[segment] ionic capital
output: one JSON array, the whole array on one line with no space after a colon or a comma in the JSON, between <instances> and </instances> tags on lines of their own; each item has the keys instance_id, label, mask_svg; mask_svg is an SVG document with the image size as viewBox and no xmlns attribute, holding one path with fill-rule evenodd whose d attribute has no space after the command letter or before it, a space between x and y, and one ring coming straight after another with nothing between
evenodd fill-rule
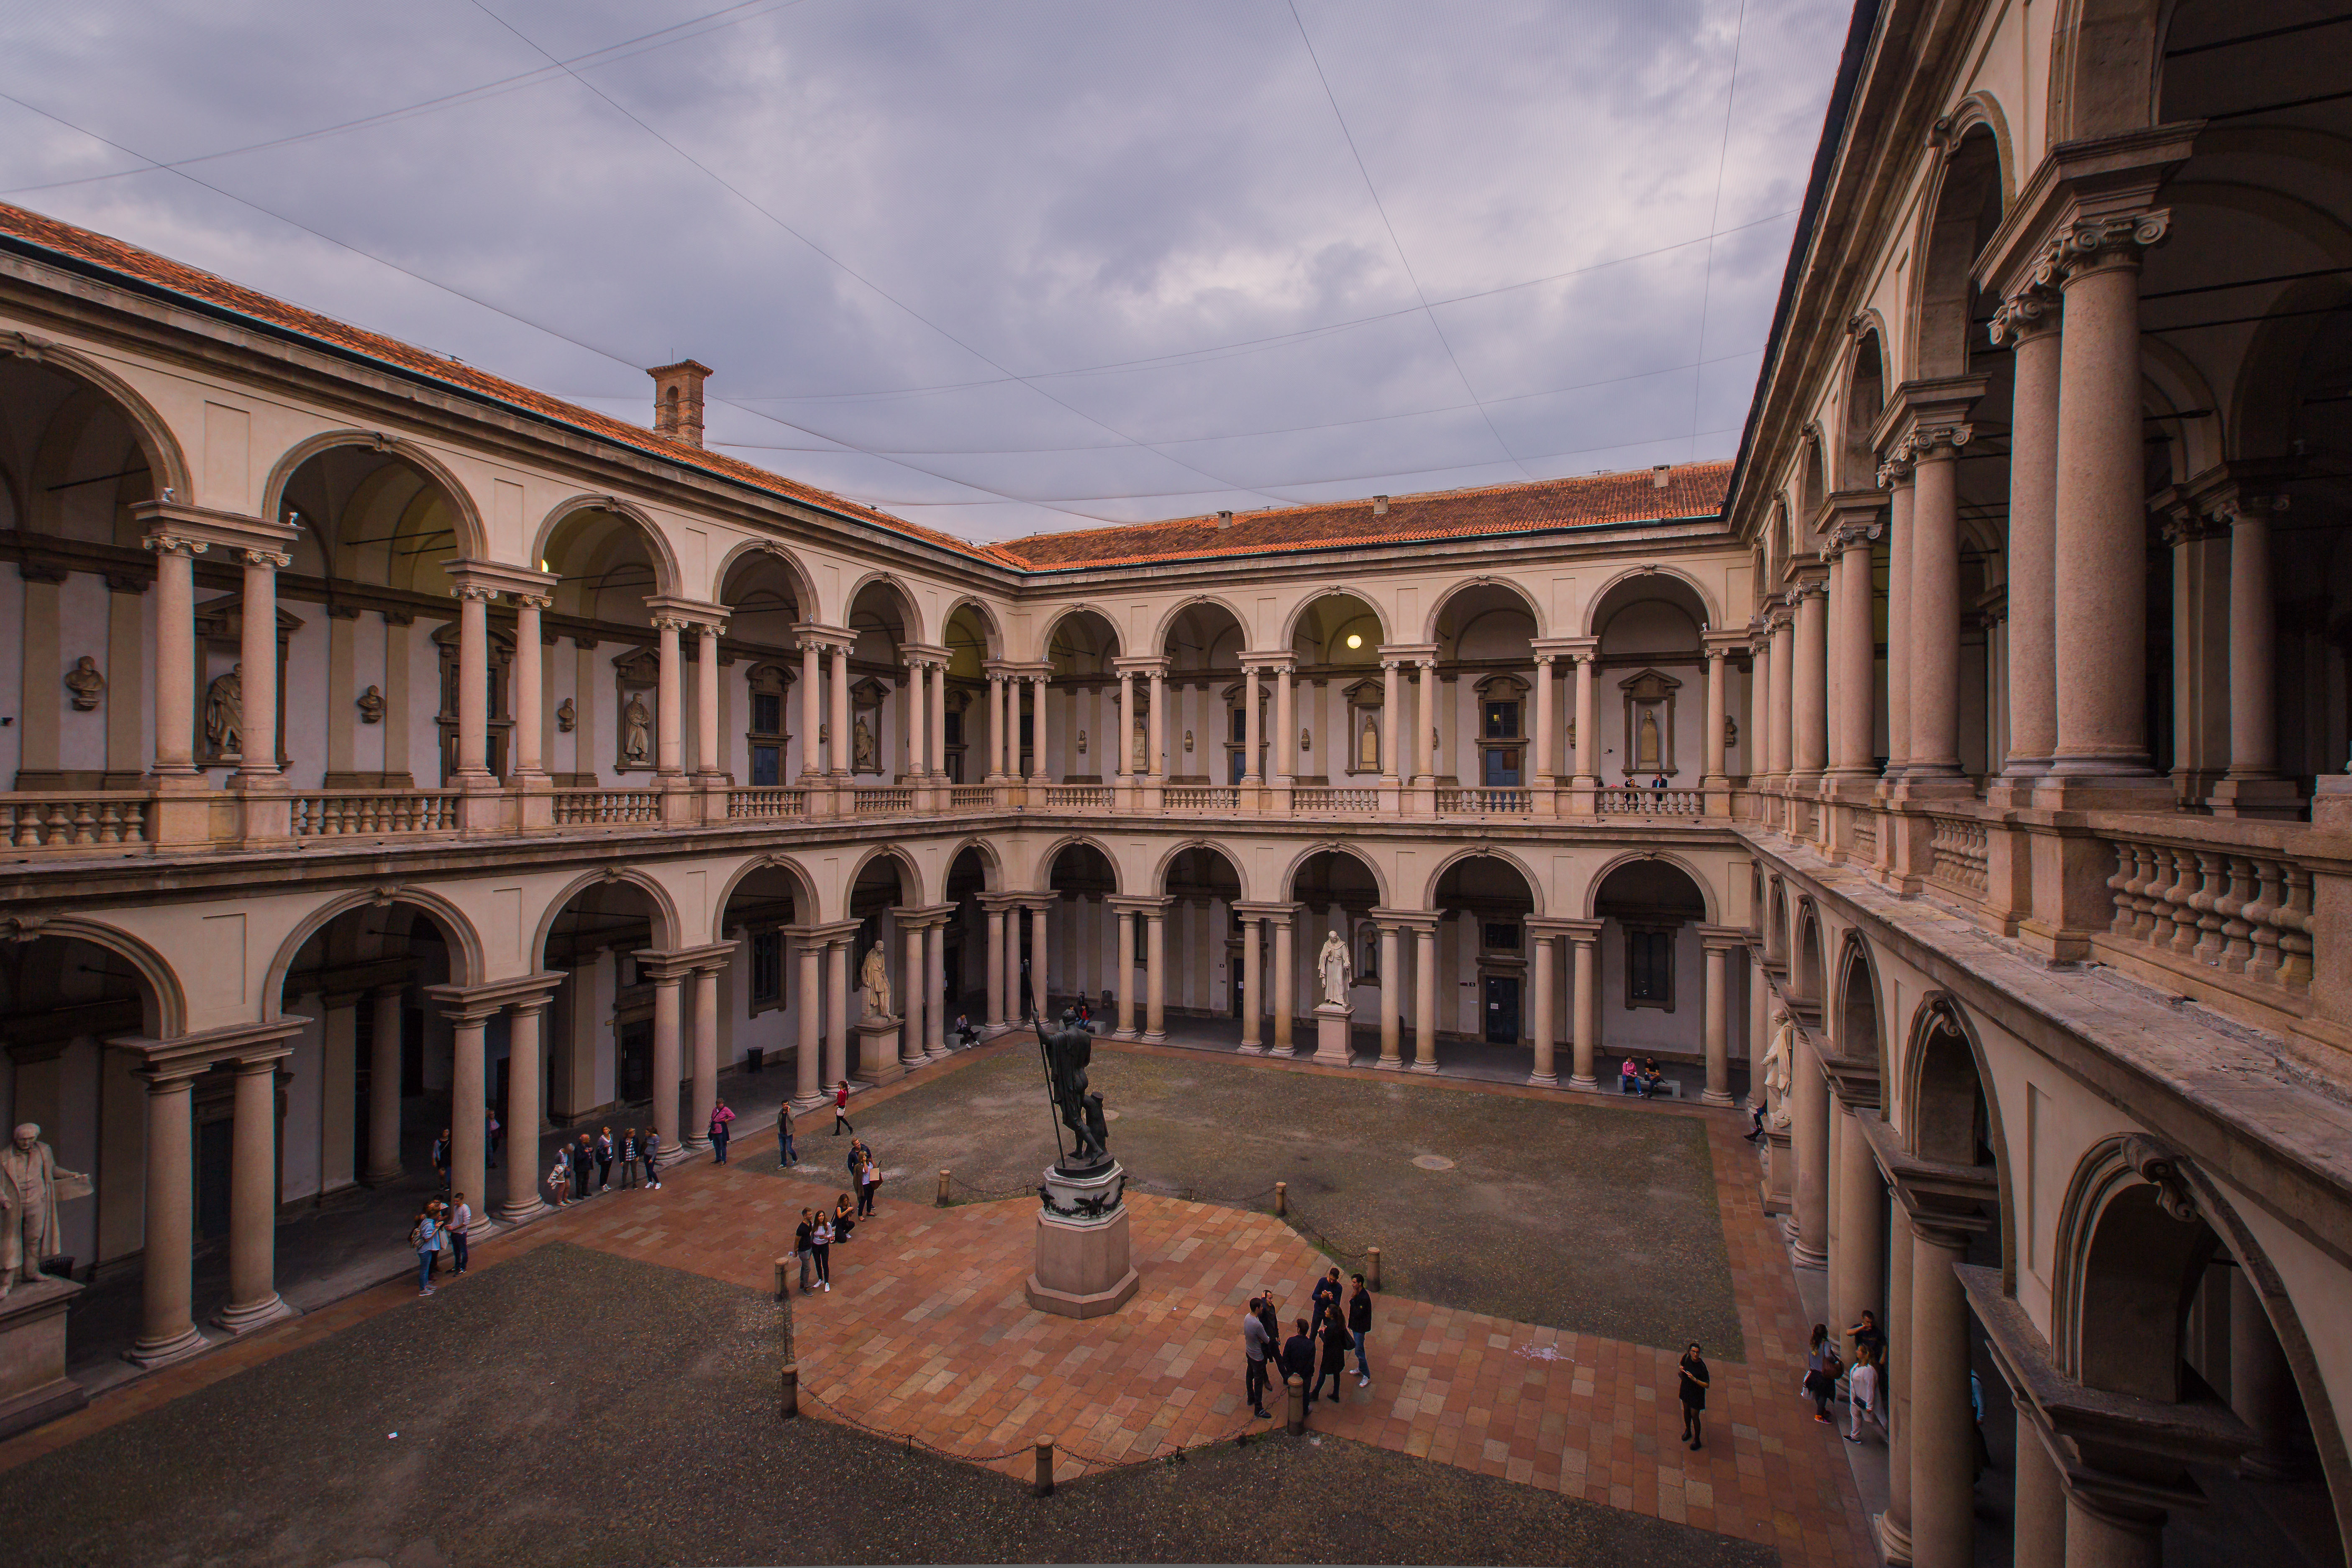
<instances>
[{"instance_id":1,"label":"ionic capital","mask_svg":"<svg viewBox=\"0 0 2352 1568\"><path fill-rule=\"evenodd\" d=\"M2078 218L2053 242L2042 266L2054 268L2058 275L2068 279L2107 268L2137 266L2141 250L2161 242L2168 234L2170 216L2168 209L2155 209L2134 214L2116 214Z\"/></svg>"},{"instance_id":2,"label":"ionic capital","mask_svg":"<svg viewBox=\"0 0 2352 1568\"><path fill-rule=\"evenodd\" d=\"M673 614L662 614L652 616L652 623L656 629L683 633L695 627L697 623L683 616Z\"/></svg>"},{"instance_id":3,"label":"ionic capital","mask_svg":"<svg viewBox=\"0 0 2352 1568\"><path fill-rule=\"evenodd\" d=\"M1898 452L1914 462L1952 459L1973 437L1972 425L1957 423L1922 424L1914 426L1899 446Z\"/></svg>"},{"instance_id":4,"label":"ionic capital","mask_svg":"<svg viewBox=\"0 0 2352 1568\"><path fill-rule=\"evenodd\" d=\"M1899 447L1880 462L1876 470L1876 483L1879 488L1890 489L1913 482L1914 466L1906 445Z\"/></svg>"},{"instance_id":5,"label":"ionic capital","mask_svg":"<svg viewBox=\"0 0 2352 1568\"><path fill-rule=\"evenodd\" d=\"M180 535L157 534L147 536L142 542L144 548L161 554L168 554L192 558L207 551L210 547L206 541Z\"/></svg>"},{"instance_id":6,"label":"ionic capital","mask_svg":"<svg viewBox=\"0 0 2352 1568\"><path fill-rule=\"evenodd\" d=\"M2062 296L2037 270L2037 274L1997 309L1989 326L1989 339L1994 345L2020 342L2045 332L2056 331L2060 324Z\"/></svg>"},{"instance_id":7,"label":"ionic capital","mask_svg":"<svg viewBox=\"0 0 2352 1568\"><path fill-rule=\"evenodd\" d=\"M544 595L522 594L510 595L511 602L519 607L526 607L542 611L550 607L552 602L551 597Z\"/></svg>"},{"instance_id":8,"label":"ionic capital","mask_svg":"<svg viewBox=\"0 0 2352 1568\"><path fill-rule=\"evenodd\" d=\"M1882 524L1873 522L1868 524L1857 523L1841 525L1832 532L1831 541L1841 551L1866 547L1882 534Z\"/></svg>"},{"instance_id":9,"label":"ionic capital","mask_svg":"<svg viewBox=\"0 0 2352 1568\"><path fill-rule=\"evenodd\" d=\"M242 564L254 567L266 567L273 570L283 569L291 563L291 554L273 551L256 549L247 549L239 552Z\"/></svg>"},{"instance_id":10,"label":"ionic capital","mask_svg":"<svg viewBox=\"0 0 2352 1568\"><path fill-rule=\"evenodd\" d=\"M486 605L495 602L499 596L499 590L486 584L467 582L455 584L451 591L453 596L462 601L478 602Z\"/></svg>"}]
</instances>

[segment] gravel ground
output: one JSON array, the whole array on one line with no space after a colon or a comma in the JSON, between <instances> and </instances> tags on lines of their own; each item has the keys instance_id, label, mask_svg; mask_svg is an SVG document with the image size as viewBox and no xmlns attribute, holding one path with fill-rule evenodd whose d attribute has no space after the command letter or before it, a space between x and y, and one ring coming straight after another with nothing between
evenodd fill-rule
<instances>
[{"instance_id":1,"label":"gravel ground","mask_svg":"<svg viewBox=\"0 0 2352 1568\"><path fill-rule=\"evenodd\" d=\"M1611 1104L1475 1093L1394 1079L1308 1074L1214 1057L1176 1058L1098 1047L1089 1077L1114 1114L1108 1142L1135 1182L1157 1191L1270 1210L1272 1184L1284 1180L1298 1228L1352 1269L1364 1247L1381 1246L1385 1289L1420 1300L1661 1348L1699 1341L1713 1358L1745 1361L1705 1127L1701 1120ZM1034 1049L1015 1049L851 1112L885 1166L884 1201L931 1202L939 1169L950 1168L959 1197L1029 1193L1055 1154L1041 1068ZM793 1179L833 1194L844 1186L846 1137L829 1137L830 1114L808 1118ZM740 1156L750 1169L778 1170L772 1142Z\"/></svg>"},{"instance_id":2,"label":"gravel ground","mask_svg":"<svg viewBox=\"0 0 2352 1568\"><path fill-rule=\"evenodd\" d=\"M1047 1500L995 1473L932 1458L814 1418L779 1424L772 1406L784 1312L755 1292L563 1244L550 1244L316 1344L293 1351L0 1477L0 1563L78 1564L535 1564L1121 1561L1762 1565L1774 1554L1748 1543L1329 1437L1270 1437L1067 1483Z\"/></svg>"}]
</instances>

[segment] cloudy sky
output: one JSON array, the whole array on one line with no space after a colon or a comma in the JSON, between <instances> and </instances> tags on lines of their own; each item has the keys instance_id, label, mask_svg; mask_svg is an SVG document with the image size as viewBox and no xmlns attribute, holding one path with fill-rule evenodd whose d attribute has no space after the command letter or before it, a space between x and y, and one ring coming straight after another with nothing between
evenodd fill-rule
<instances>
[{"instance_id":1,"label":"cloudy sky","mask_svg":"<svg viewBox=\"0 0 2352 1568\"><path fill-rule=\"evenodd\" d=\"M1195 0L1156 4L1064 0L407 0L399 6L207 0L0 0L0 195L629 419L650 421L647 366L689 356L713 366L709 439L740 457L968 538L1594 471L1732 453L1745 415L1846 20L1844 0Z\"/></svg>"}]
</instances>

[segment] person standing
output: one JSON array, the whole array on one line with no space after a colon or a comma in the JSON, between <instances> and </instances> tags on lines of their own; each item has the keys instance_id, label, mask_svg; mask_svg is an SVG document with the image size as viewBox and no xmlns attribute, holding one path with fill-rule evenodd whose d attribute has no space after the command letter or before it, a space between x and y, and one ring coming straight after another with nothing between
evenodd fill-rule
<instances>
[{"instance_id":1,"label":"person standing","mask_svg":"<svg viewBox=\"0 0 2352 1568\"><path fill-rule=\"evenodd\" d=\"M1828 1405L1834 1397L1837 1379L1843 1367L1830 1339L1826 1325L1818 1323L1812 1329L1807 1358L1807 1369L1802 1386L1804 1391L1815 1402L1817 1424L1832 1424Z\"/></svg>"},{"instance_id":2,"label":"person standing","mask_svg":"<svg viewBox=\"0 0 2352 1568\"><path fill-rule=\"evenodd\" d=\"M860 1217L871 1217L874 1213L875 1197L882 1182L877 1162L869 1148L864 1152L859 1171L857 1213Z\"/></svg>"},{"instance_id":3,"label":"person standing","mask_svg":"<svg viewBox=\"0 0 2352 1568\"><path fill-rule=\"evenodd\" d=\"M431 1163L442 1186L448 1185L452 1152L452 1137L450 1129L444 1128L432 1145Z\"/></svg>"},{"instance_id":4,"label":"person standing","mask_svg":"<svg viewBox=\"0 0 2352 1568\"><path fill-rule=\"evenodd\" d=\"M498 1169L497 1156L503 1131L503 1128L494 1110L485 1110L485 1146L487 1169Z\"/></svg>"},{"instance_id":5,"label":"person standing","mask_svg":"<svg viewBox=\"0 0 2352 1568\"><path fill-rule=\"evenodd\" d=\"M611 1170L618 1151L610 1126L601 1128L593 1146L600 1192L611 1190Z\"/></svg>"},{"instance_id":6,"label":"person standing","mask_svg":"<svg viewBox=\"0 0 2352 1568\"><path fill-rule=\"evenodd\" d=\"M546 1178L546 1183L554 1206L560 1208L569 1206L571 1184L567 1149L559 1147L555 1160Z\"/></svg>"},{"instance_id":7,"label":"person standing","mask_svg":"<svg viewBox=\"0 0 2352 1568\"><path fill-rule=\"evenodd\" d=\"M1883 1441L1887 1436L1886 1425L1879 1410L1878 1388L1880 1373L1876 1349L1867 1344L1859 1344L1857 1348L1854 1363L1848 1375L1850 1411L1849 1429L1846 1437L1849 1442L1860 1444L1863 1423L1866 1417L1878 1425Z\"/></svg>"},{"instance_id":8,"label":"person standing","mask_svg":"<svg viewBox=\"0 0 2352 1568\"><path fill-rule=\"evenodd\" d=\"M776 1127L779 1146L780 1167L791 1167L797 1160L794 1140L794 1120L788 1106L779 1108Z\"/></svg>"},{"instance_id":9,"label":"person standing","mask_svg":"<svg viewBox=\"0 0 2352 1568\"><path fill-rule=\"evenodd\" d=\"M794 1237L795 1252L801 1268L800 1289L803 1294L813 1293L813 1211L803 1206Z\"/></svg>"},{"instance_id":10,"label":"person standing","mask_svg":"<svg viewBox=\"0 0 2352 1568\"><path fill-rule=\"evenodd\" d=\"M833 1135L838 1135L845 1129L855 1135L856 1130L846 1116L845 1110L850 1092L848 1081L845 1079L838 1083L834 1103L835 1114Z\"/></svg>"},{"instance_id":11,"label":"person standing","mask_svg":"<svg viewBox=\"0 0 2352 1568\"><path fill-rule=\"evenodd\" d=\"M1257 1310L1260 1321L1265 1330L1269 1353L1278 1358L1283 1345L1276 1310L1270 1293L1259 1299Z\"/></svg>"},{"instance_id":12,"label":"person standing","mask_svg":"<svg viewBox=\"0 0 2352 1568\"><path fill-rule=\"evenodd\" d=\"M579 1137L572 1150L572 1164L575 1182L575 1197L583 1199L591 1194L591 1184L594 1157L594 1146L592 1135L584 1131Z\"/></svg>"},{"instance_id":13,"label":"person standing","mask_svg":"<svg viewBox=\"0 0 2352 1568\"><path fill-rule=\"evenodd\" d=\"M625 1130L618 1145L618 1154L622 1170L622 1184L624 1190L635 1188L639 1183L639 1144L635 1128L630 1127Z\"/></svg>"},{"instance_id":14,"label":"person standing","mask_svg":"<svg viewBox=\"0 0 2352 1568\"><path fill-rule=\"evenodd\" d=\"M1342 1307L1335 1293L1320 1307L1320 1355L1318 1373L1308 1394L1310 1403L1318 1396L1327 1378L1330 1385L1330 1403L1339 1404L1350 1338L1345 1325Z\"/></svg>"},{"instance_id":15,"label":"person standing","mask_svg":"<svg viewBox=\"0 0 2352 1568\"><path fill-rule=\"evenodd\" d=\"M829 1256L834 1234L830 1215L820 1209L815 1216L811 1240L820 1290L830 1293Z\"/></svg>"},{"instance_id":16,"label":"person standing","mask_svg":"<svg viewBox=\"0 0 2352 1568\"><path fill-rule=\"evenodd\" d=\"M1360 1385L1367 1387L1370 1385L1368 1360L1368 1343L1372 1317L1372 1300L1361 1273L1352 1275L1353 1290L1348 1304L1348 1325L1356 1355Z\"/></svg>"},{"instance_id":17,"label":"person standing","mask_svg":"<svg viewBox=\"0 0 2352 1568\"><path fill-rule=\"evenodd\" d=\"M453 1194L453 1207L446 1228L453 1247L454 1263L453 1275L461 1275L467 1270L469 1260L468 1248L473 1215L465 1194L461 1192Z\"/></svg>"},{"instance_id":18,"label":"person standing","mask_svg":"<svg viewBox=\"0 0 2352 1568\"><path fill-rule=\"evenodd\" d=\"M1266 1419L1271 1416L1265 1405L1267 1378L1267 1358L1272 1346L1267 1331L1259 1315L1263 1303L1262 1298L1253 1297L1247 1304L1243 1332L1245 1360L1245 1394L1257 1419Z\"/></svg>"},{"instance_id":19,"label":"person standing","mask_svg":"<svg viewBox=\"0 0 2352 1568\"><path fill-rule=\"evenodd\" d=\"M709 1128L709 1134L715 1152L715 1163L722 1165L728 1163L727 1158L730 1125L737 1114L721 1100L715 1101Z\"/></svg>"},{"instance_id":20,"label":"person standing","mask_svg":"<svg viewBox=\"0 0 2352 1568\"><path fill-rule=\"evenodd\" d=\"M1326 1305L1339 1302L1342 1293L1339 1268L1334 1266L1329 1268L1326 1276L1316 1282L1312 1293L1312 1308L1318 1315Z\"/></svg>"},{"instance_id":21,"label":"person standing","mask_svg":"<svg viewBox=\"0 0 2352 1568\"><path fill-rule=\"evenodd\" d=\"M1282 1363L1286 1377L1297 1376L1304 1387L1315 1378L1315 1352L1309 1320L1302 1317L1295 1320L1295 1333L1283 1346ZM1315 1401L1311 1389L1306 1395L1306 1402L1310 1405Z\"/></svg>"},{"instance_id":22,"label":"person standing","mask_svg":"<svg viewBox=\"0 0 2352 1568\"><path fill-rule=\"evenodd\" d=\"M411 1241L418 1259L419 1296L430 1296L436 1289L432 1283L432 1273L439 1242L439 1224L429 1205L421 1210L412 1229Z\"/></svg>"},{"instance_id":23,"label":"person standing","mask_svg":"<svg viewBox=\"0 0 2352 1568\"><path fill-rule=\"evenodd\" d=\"M662 1185L659 1176L660 1135L657 1128L648 1128L644 1135L643 1145L643 1156L646 1172L646 1187L651 1190L659 1190Z\"/></svg>"},{"instance_id":24,"label":"person standing","mask_svg":"<svg viewBox=\"0 0 2352 1568\"><path fill-rule=\"evenodd\" d=\"M1703 1416L1709 1381L1709 1372L1697 1342L1691 1342L1679 1362L1679 1395L1684 1413L1683 1440L1695 1451L1703 1447Z\"/></svg>"}]
</instances>

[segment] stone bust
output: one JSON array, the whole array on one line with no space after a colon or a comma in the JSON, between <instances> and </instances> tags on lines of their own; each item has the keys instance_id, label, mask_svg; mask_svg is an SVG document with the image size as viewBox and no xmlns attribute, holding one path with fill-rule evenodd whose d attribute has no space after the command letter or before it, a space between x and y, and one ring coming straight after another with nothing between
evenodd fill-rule
<instances>
[{"instance_id":1,"label":"stone bust","mask_svg":"<svg viewBox=\"0 0 2352 1568\"><path fill-rule=\"evenodd\" d=\"M64 677L64 682L70 694L71 707L78 711L90 711L99 707L106 687L105 678L98 668L93 657L86 655L79 658L75 665Z\"/></svg>"}]
</instances>

